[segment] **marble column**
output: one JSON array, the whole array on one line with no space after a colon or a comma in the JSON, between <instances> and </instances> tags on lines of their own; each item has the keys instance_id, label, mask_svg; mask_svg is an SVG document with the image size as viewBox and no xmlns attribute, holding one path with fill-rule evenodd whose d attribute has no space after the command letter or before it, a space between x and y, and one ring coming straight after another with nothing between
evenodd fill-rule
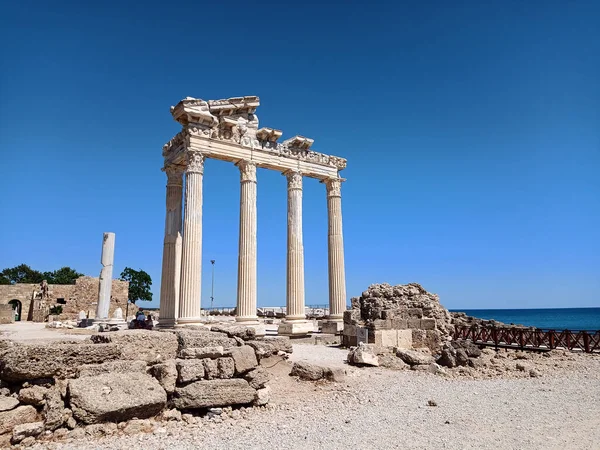
<instances>
[{"instance_id":1,"label":"marble column","mask_svg":"<svg viewBox=\"0 0 600 450\"><path fill-rule=\"evenodd\" d=\"M103 234L103 239L101 259L102 267L99 279L99 290L95 321L108 321L109 317L110 300L111 296L114 255L115 237L115 233L107 232Z\"/></svg>"},{"instance_id":2,"label":"marble column","mask_svg":"<svg viewBox=\"0 0 600 450\"><path fill-rule=\"evenodd\" d=\"M286 302L286 314L285 321L279 326L278 334L305 334L312 331L312 323L306 322L305 309L304 268L304 257L302 223L302 176L300 172L292 171L286 173L288 187L287 220L287 279Z\"/></svg>"},{"instance_id":3,"label":"marble column","mask_svg":"<svg viewBox=\"0 0 600 450\"><path fill-rule=\"evenodd\" d=\"M161 283L160 302L160 314L159 327L164 328L169 328L175 325L178 317L181 264L181 252L182 238L181 234L182 224L182 187L183 183L182 176L183 172L182 168L175 166L169 166L163 169L168 176L166 191L166 214Z\"/></svg>"},{"instance_id":4,"label":"marble column","mask_svg":"<svg viewBox=\"0 0 600 450\"><path fill-rule=\"evenodd\" d=\"M187 151L187 166L185 170L185 205L183 225L180 290L179 301L179 315L177 323L181 325L201 323L201 298L202 242L202 218L204 155L196 151Z\"/></svg>"},{"instance_id":5,"label":"marble column","mask_svg":"<svg viewBox=\"0 0 600 450\"><path fill-rule=\"evenodd\" d=\"M343 330L343 314L346 309L346 290L342 220L341 195L341 184L344 179L338 178L332 178L324 181L326 185L328 213L328 261L329 283L329 315L327 319L328 324L323 326L323 332L330 332L334 333Z\"/></svg>"},{"instance_id":6,"label":"marble column","mask_svg":"<svg viewBox=\"0 0 600 450\"><path fill-rule=\"evenodd\" d=\"M257 189L256 166L254 162L248 161L239 161L238 165L241 177L239 246L238 265L237 310L236 321L259 323L256 313L257 303L257 213L256 205L257 197Z\"/></svg>"}]
</instances>

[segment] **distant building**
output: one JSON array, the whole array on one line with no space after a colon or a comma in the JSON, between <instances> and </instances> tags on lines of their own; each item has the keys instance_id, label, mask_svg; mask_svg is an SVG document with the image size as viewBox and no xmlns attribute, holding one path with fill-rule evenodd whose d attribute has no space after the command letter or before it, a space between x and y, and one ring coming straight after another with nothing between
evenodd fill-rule
<instances>
[{"instance_id":1,"label":"distant building","mask_svg":"<svg viewBox=\"0 0 600 450\"><path fill-rule=\"evenodd\" d=\"M0 285L0 323L24 320L40 322L46 321L52 307L62 306L62 313L58 315L58 320L77 320L80 311L84 311L90 318L94 318L98 299L99 285L99 278L85 276L77 279L75 283L70 285L48 285L47 297L44 293L40 284L26 284ZM129 282L113 279L112 286L110 308L110 316L118 306L124 311L126 310Z\"/></svg>"}]
</instances>

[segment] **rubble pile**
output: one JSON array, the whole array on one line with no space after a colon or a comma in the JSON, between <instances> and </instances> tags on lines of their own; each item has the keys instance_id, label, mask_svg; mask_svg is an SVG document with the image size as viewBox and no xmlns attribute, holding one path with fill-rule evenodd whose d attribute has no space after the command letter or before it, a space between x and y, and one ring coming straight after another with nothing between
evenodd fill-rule
<instances>
[{"instance_id":1,"label":"rubble pile","mask_svg":"<svg viewBox=\"0 0 600 450\"><path fill-rule=\"evenodd\" d=\"M268 372L260 366L260 360L291 351L291 344L284 338L256 338L252 329L237 326L212 331L208 329L181 329L166 331L131 330L93 335L89 341L74 343L28 344L0 340L0 447L37 438L46 439L66 437L80 428L114 426L124 430L130 423L159 416L167 420L191 413L202 414L225 407L267 405L270 395Z\"/></svg>"}]
</instances>

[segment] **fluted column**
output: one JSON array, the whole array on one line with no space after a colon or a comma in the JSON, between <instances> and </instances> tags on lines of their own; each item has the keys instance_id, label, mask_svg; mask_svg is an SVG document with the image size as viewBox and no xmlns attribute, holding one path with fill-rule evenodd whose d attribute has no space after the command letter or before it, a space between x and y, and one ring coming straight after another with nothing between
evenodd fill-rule
<instances>
[{"instance_id":1,"label":"fluted column","mask_svg":"<svg viewBox=\"0 0 600 450\"><path fill-rule=\"evenodd\" d=\"M305 320L305 314L304 267L304 257L302 223L302 175L298 172L294 171L285 173L287 178L288 190L287 217L288 218L287 233L287 264L286 321Z\"/></svg>"},{"instance_id":2,"label":"fluted column","mask_svg":"<svg viewBox=\"0 0 600 450\"><path fill-rule=\"evenodd\" d=\"M338 178L325 180L327 195L328 217L328 260L329 282L329 304L330 312L328 320L340 322L343 320L343 314L346 309L346 289L342 221L341 196L341 184L344 179Z\"/></svg>"},{"instance_id":3,"label":"fluted column","mask_svg":"<svg viewBox=\"0 0 600 450\"><path fill-rule=\"evenodd\" d=\"M256 207L257 191L256 164L250 161L241 161L237 164L240 170L241 183L240 200L240 218L239 241L238 270L237 305L237 312L236 321L243 322L257 322L256 310L257 306L257 229L257 211Z\"/></svg>"},{"instance_id":4,"label":"fluted column","mask_svg":"<svg viewBox=\"0 0 600 450\"><path fill-rule=\"evenodd\" d=\"M172 327L176 324L179 308L179 288L180 282L182 210L182 168L175 166L168 166L163 169L168 176L166 191L166 214L162 269L160 300L160 316L159 327L164 328Z\"/></svg>"},{"instance_id":5,"label":"fluted column","mask_svg":"<svg viewBox=\"0 0 600 450\"><path fill-rule=\"evenodd\" d=\"M185 207L183 225L182 254L181 263L181 278L179 304L179 313L178 324L200 323L201 307L202 233L203 176L204 164L204 155L195 151L187 151L187 159L185 197Z\"/></svg>"}]
</instances>

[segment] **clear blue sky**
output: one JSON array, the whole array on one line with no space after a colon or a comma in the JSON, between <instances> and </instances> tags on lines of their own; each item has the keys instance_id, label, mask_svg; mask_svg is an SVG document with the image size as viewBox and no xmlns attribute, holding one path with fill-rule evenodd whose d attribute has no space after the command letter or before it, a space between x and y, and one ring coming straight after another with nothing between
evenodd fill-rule
<instances>
[{"instance_id":1,"label":"clear blue sky","mask_svg":"<svg viewBox=\"0 0 600 450\"><path fill-rule=\"evenodd\" d=\"M68 265L92 276L99 276L102 231L116 232L116 275L126 266L147 270L153 278L154 304L158 304L164 226L166 177L162 172L161 146L179 130L168 109L185 96L214 99L246 95L260 95L259 124L284 130L284 138L299 134L315 139L314 150L347 157L343 201L348 296L357 296L373 282L420 283L451 308L486 308L600 306L600 4L594 1L388 2L136 2L29 2L4 2L0 16L0 146L2 168L0 206L0 267L26 263L42 271ZM239 204L239 171L230 164L210 160L205 167L204 198L203 306L210 298L210 259L217 259L215 305L235 305ZM260 169L258 189L259 305L285 305L286 217L286 181L280 174ZM324 186L309 178L304 188L304 230L307 304L327 304L327 224Z\"/></svg>"}]
</instances>

